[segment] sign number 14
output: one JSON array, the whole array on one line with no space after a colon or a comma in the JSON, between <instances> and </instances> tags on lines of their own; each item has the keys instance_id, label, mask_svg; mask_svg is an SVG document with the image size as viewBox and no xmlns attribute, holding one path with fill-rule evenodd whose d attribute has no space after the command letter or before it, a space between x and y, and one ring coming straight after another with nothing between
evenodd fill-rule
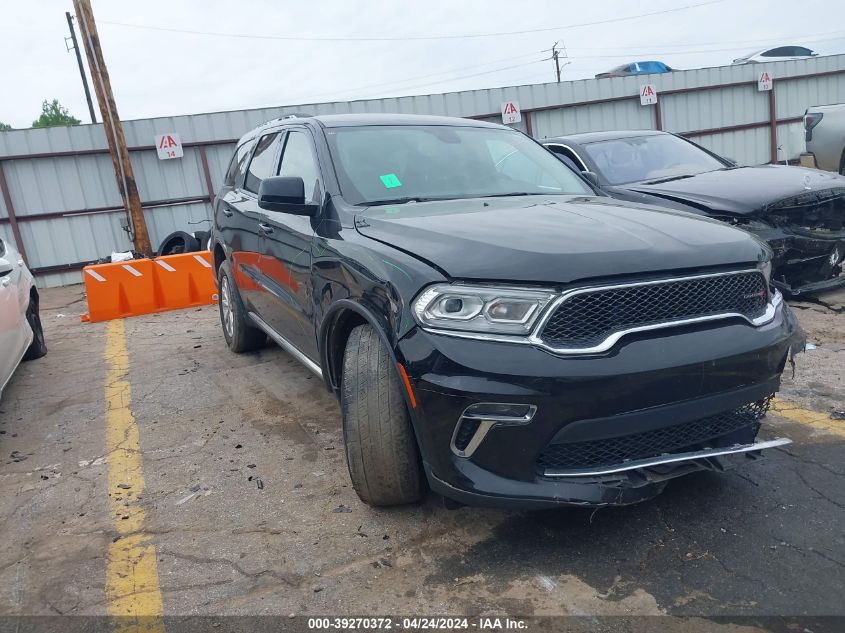
<instances>
[{"instance_id":1,"label":"sign number 14","mask_svg":"<svg viewBox=\"0 0 845 633\"><path fill-rule=\"evenodd\" d=\"M180 136L176 133L160 134L155 136L155 140L157 155L160 160L165 160L179 158L183 157L184 154Z\"/></svg>"}]
</instances>

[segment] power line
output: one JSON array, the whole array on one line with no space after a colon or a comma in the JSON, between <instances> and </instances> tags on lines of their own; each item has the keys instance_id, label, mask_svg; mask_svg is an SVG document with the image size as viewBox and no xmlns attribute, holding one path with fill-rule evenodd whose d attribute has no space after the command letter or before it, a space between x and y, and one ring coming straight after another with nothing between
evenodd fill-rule
<instances>
[{"instance_id":1,"label":"power line","mask_svg":"<svg viewBox=\"0 0 845 633\"><path fill-rule=\"evenodd\" d=\"M408 86L403 84L423 79L431 78L502 62L529 57L538 53L530 53L522 55L506 57L474 65L460 67L419 76L408 77L402 80L394 80L345 89L313 94L306 97L290 99L301 104L313 103L315 99L329 95L348 95L344 97L336 96L334 99L350 99L349 95L373 88L387 87L391 89L402 91L425 87L434 84L446 84L456 81L518 68L553 59L553 57L548 57L541 59L476 73L454 77L444 77L435 81ZM657 53L643 53L643 55L655 56L687 54L700 54L704 53L729 51L738 49L714 49L710 50ZM622 58L629 54L605 55L567 57L566 65L581 59ZM273 107L279 104L275 103L247 106L251 108ZM601 71L601 68L581 68L582 71ZM364 99L370 97L362 96L352 96L351 99ZM537 77L541 74L531 74L528 78ZM549 52L549 48L539 52Z\"/></svg>"},{"instance_id":2,"label":"power line","mask_svg":"<svg viewBox=\"0 0 845 633\"><path fill-rule=\"evenodd\" d=\"M427 86L433 83L448 83L459 80L495 73L531 65L548 60L546 58L522 63L456 77L448 77L437 81L407 86L396 87L396 90L402 91L414 89ZM313 99L328 94L337 94L335 93L324 93L321 95L314 95L290 100L296 101L301 105L306 105L313 103ZM374 87L372 85L361 87L351 88L343 92L354 93ZM274 107L278 105L277 103L266 103L259 105L249 106L247 109L267 107ZM405 82L427 77L428 76L421 76L419 77L406 79ZM401 82L388 82L379 85L394 85ZM353 99L365 99L370 98L365 96L353 97ZM440 74L453 71L459 69L454 69Z\"/></svg>"},{"instance_id":3,"label":"power line","mask_svg":"<svg viewBox=\"0 0 845 633\"><path fill-rule=\"evenodd\" d=\"M845 31L840 30L823 33L817 33L794 36L774 36L769 38L754 40L742 40L711 42L686 43L670 44L663 44L657 45L662 48L686 48L700 46L727 45L734 44L747 45L779 43L787 40L793 43L802 42L824 41L828 38L820 39L823 36L845 36ZM643 49L644 45L635 46L587 47L569 46L567 50L626 50ZM835 37L831 39L839 39Z\"/></svg>"},{"instance_id":4,"label":"power line","mask_svg":"<svg viewBox=\"0 0 845 633\"><path fill-rule=\"evenodd\" d=\"M519 59L523 59L537 55L539 51L526 54L506 57L481 63L428 74L410 77L400 80L394 80L350 88L342 92L352 93L373 88L387 86L391 86L448 74L495 64L507 61L511 61ZM331 91L312 95L306 98L307 100L328 95L338 94L338 90ZM438 81L447 82L452 80L448 77Z\"/></svg>"},{"instance_id":5,"label":"power line","mask_svg":"<svg viewBox=\"0 0 845 633\"><path fill-rule=\"evenodd\" d=\"M453 73L516 59L524 59L537 53L529 53L525 55L512 56L477 64L455 68L425 75L419 75L403 79L370 84L340 91L335 90L297 99L300 103L306 103L314 99L328 95L335 95L339 93L349 94L372 88L389 87L394 87L398 90L410 90L414 88L421 88L436 83L448 83L455 81L503 71L530 65L542 61L554 60L554 56L524 63L458 77L445 77L436 81L410 86L398 86L410 82ZM641 53L647 56L661 57L665 55L699 55L705 53L736 51L736 48L724 48L707 50L654 53ZM568 65L582 59L590 59L621 58L630 56L632 52L618 55L577 55L573 57L566 57L567 61L561 67ZM256 108L265 106L252 106ZM820 39L816 41L828 41ZM546 48L544 52L550 50ZM582 68L581 70L590 70Z\"/></svg>"},{"instance_id":6,"label":"power line","mask_svg":"<svg viewBox=\"0 0 845 633\"><path fill-rule=\"evenodd\" d=\"M433 83L449 83L455 81L479 76L503 71L526 66L546 61L549 58L546 58L504 67L488 71L444 79L436 82L431 82L410 86L402 87L401 90L409 90L427 86Z\"/></svg>"},{"instance_id":7,"label":"power line","mask_svg":"<svg viewBox=\"0 0 845 633\"><path fill-rule=\"evenodd\" d=\"M584 55L574 55L570 58L574 60L581 59L619 58L633 56L648 57L677 56L680 55L696 55L721 52L734 52L747 50L747 47L732 47L730 48L717 48L686 51L640 52L628 52L616 54ZM807 42L815 42L828 41L832 39L841 39L839 38L826 38L828 39L808 40L804 40Z\"/></svg>"},{"instance_id":8,"label":"power line","mask_svg":"<svg viewBox=\"0 0 845 633\"><path fill-rule=\"evenodd\" d=\"M361 37L324 37L261 35L254 34L218 32L183 29L150 25L144 25L113 21L100 20L100 24L148 30L206 36L269 40L297 41L337 42L424 41L465 39L497 37L547 32L601 25L672 13L725 2L725 0L707 0L707 1L689 5L634 15L560 26L501 32L469 34L427 36Z\"/></svg>"}]
</instances>

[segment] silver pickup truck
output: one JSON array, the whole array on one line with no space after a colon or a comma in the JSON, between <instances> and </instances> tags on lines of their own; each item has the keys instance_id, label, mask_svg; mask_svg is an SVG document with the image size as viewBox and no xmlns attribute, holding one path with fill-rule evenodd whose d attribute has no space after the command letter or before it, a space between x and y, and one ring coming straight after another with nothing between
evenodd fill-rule
<instances>
[{"instance_id":1,"label":"silver pickup truck","mask_svg":"<svg viewBox=\"0 0 845 633\"><path fill-rule=\"evenodd\" d=\"M814 106L805 111L804 123L806 146L808 157L819 169L836 172L845 175L845 104Z\"/></svg>"}]
</instances>

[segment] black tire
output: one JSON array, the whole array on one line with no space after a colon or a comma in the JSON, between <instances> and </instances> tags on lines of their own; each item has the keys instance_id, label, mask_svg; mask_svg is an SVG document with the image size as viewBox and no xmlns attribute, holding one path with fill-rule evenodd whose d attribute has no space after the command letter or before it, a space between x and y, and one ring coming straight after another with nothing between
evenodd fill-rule
<instances>
[{"instance_id":1,"label":"black tire","mask_svg":"<svg viewBox=\"0 0 845 633\"><path fill-rule=\"evenodd\" d=\"M156 255L161 256L185 253L194 252L201 250L200 241L192 235L183 231L177 231L167 236L162 242Z\"/></svg>"},{"instance_id":2,"label":"black tire","mask_svg":"<svg viewBox=\"0 0 845 633\"><path fill-rule=\"evenodd\" d=\"M27 320L33 332L33 340L23 357L26 361L40 358L46 355L48 350L46 344L40 317L39 305L38 300L35 296L31 296L29 304L26 313Z\"/></svg>"},{"instance_id":3,"label":"black tire","mask_svg":"<svg viewBox=\"0 0 845 633\"><path fill-rule=\"evenodd\" d=\"M842 156L840 160L840 167L839 171L840 175L841 175L845 176L845 150L843 150L843 152Z\"/></svg>"},{"instance_id":4,"label":"black tire","mask_svg":"<svg viewBox=\"0 0 845 633\"><path fill-rule=\"evenodd\" d=\"M236 353L240 353L258 349L266 344L266 334L258 328L254 327L248 317L233 276L229 261L224 261L218 270L219 310L224 337L229 348Z\"/></svg>"},{"instance_id":5,"label":"black tire","mask_svg":"<svg viewBox=\"0 0 845 633\"><path fill-rule=\"evenodd\" d=\"M370 506L385 506L412 503L420 500L424 492L424 481L419 454L407 406L402 394L402 386L391 356L375 329L369 325L360 325L351 331L344 354L341 396L343 432L347 462L353 486L361 500Z\"/></svg>"},{"instance_id":6,"label":"black tire","mask_svg":"<svg viewBox=\"0 0 845 633\"><path fill-rule=\"evenodd\" d=\"M199 245L199 250L203 251L208 249L210 237L210 231L197 231L193 233L193 237L198 241Z\"/></svg>"}]
</instances>

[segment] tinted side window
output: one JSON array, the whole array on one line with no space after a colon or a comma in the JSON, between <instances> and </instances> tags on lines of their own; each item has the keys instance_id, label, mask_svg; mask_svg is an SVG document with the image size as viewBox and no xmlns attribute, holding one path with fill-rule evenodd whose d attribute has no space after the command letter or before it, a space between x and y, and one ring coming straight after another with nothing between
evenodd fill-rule
<instances>
[{"instance_id":1,"label":"tinted side window","mask_svg":"<svg viewBox=\"0 0 845 633\"><path fill-rule=\"evenodd\" d=\"M778 57L793 56L793 47L776 47L778 48L771 49L761 54L761 56L766 57Z\"/></svg>"},{"instance_id":2,"label":"tinted side window","mask_svg":"<svg viewBox=\"0 0 845 633\"><path fill-rule=\"evenodd\" d=\"M319 203L321 191L319 185L319 171L311 142L306 133L294 130L289 133L281 163L279 175L284 176L299 176L304 180L305 202Z\"/></svg>"},{"instance_id":3,"label":"tinted side window","mask_svg":"<svg viewBox=\"0 0 845 633\"><path fill-rule=\"evenodd\" d=\"M262 180L273 175L274 162L277 150L281 141L281 133L277 132L262 136L257 145L251 161L248 168L244 185L244 189L257 194Z\"/></svg>"},{"instance_id":4,"label":"tinted side window","mask_svg":"<svg viewBox=\"0 0 845 633\"><path fill-rule=\"evenodd\" d=\"M804 47L795 46L797 47L793 47L793 56L811 56L813 52L809 49Z\"/></svg>"},{"instance_id":5,"label":"tinted side window","mask_svg":"<svg viewBox=\"0 0 845 633\"><path fill-rule=\"evenodd\" d=\"M251 142L246 142L235 151L224 179L224 186L235 186L236 181L240 182L239 175L243 175L246 165L246 161L253 143Z\"/></svg>"}]
</instances>

